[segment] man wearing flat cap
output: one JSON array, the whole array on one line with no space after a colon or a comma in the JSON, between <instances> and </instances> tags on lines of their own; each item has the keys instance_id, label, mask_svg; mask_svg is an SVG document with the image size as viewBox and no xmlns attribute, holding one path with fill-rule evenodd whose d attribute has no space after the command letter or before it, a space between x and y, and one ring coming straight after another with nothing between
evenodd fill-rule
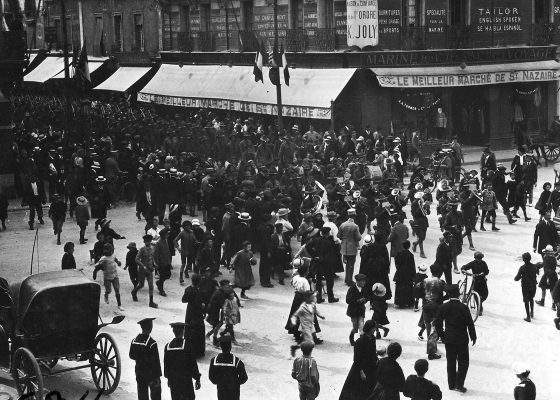
<instances>
[{"instance_id":1,"label":"man wearing flat cap","mask_svg":"<svg viewBox=\"0 0 560 400\"><path fill-rule=\"evenodd\" d=\"M434 321L434 325L439 336L445 345L447 364L447 372L449 389L465 393L467 390L464 385L469 365L469 336L474 347L477 339L475 327L468 307L459 300L460 293L458 285L454 284L446 286L446 291L449 297L449 301L441 305Z\"/></svg>"},{"instance_id":2,"label":"man wearing flat cap","mask_svg":"<svg viewBox=\"0 0 560 400\"><path fill-rule=\"evenodd\" d=\"M231 354L232 338L228 333L219 339L221 353L211 359L209 369L209 380L217 386L217 396L218 400L240 400L240 386L245 383L248 379L244 364L239 358Z\"/></svg>"},{"instance_id":3,"label":"man wearing flat cap","mask_svg":"<svg viewBox=\"0 0 560 400\"><path fill-rule=\"evenodd\" d=\"M201 374L200 374L197 362L193 354L192 347L183 337L186 324L181 322L178 322L169 324L172 328L175 338L165 345L164 354L164 376L167 378L172 400L195 400L195 394L194 389L198 390L201 388L200 380ZM194 388L192 382L194 378L195 384Z\"/></svg>"},{"instance_id":4,"label":"man wearing flat cap","mask_svg":"<svg viewBox=\"0 0 560 400\"><path fill-rule=\"evenodd\" d=\"M162 374L157 343L150 335L152 331L154 318L144 318L138 322L142 331L132 342L130 348L129 357L136 362L135 366L135 370L137 385L138 400L161 400L161 382L160 378Z\"/></svg>"}]
</instances>

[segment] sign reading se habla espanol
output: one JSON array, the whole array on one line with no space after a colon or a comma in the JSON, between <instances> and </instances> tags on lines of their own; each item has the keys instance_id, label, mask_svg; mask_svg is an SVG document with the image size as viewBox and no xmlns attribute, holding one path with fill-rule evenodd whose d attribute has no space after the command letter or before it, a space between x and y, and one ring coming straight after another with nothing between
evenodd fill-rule
<instances>
[{"instance_id":1,"label":"sign reading se habla espanol","mask_svg":"<svg viewBox=\"0 0 560 400\"><path fill-rule=\"evenodd\" d=\"M346 0L347 14L347 42L348 46L355 46L362 48L369 46L376 46L379 42L378 5L378 0Z\"/></svg>"}]
</instances>

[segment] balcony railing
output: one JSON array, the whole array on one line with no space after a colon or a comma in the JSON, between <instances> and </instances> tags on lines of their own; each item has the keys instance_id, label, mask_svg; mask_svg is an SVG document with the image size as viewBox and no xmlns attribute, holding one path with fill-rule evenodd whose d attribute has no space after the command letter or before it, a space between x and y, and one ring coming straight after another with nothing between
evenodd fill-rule
<instances>
[{"instance_id":1,"label":"balcony railing","mask_svg":"<svg viewBox=\"0 0 560 400\"><path fill-rule=\"evenodd\" d=\"M488 47L500 47L511 43L507 43L507 38L497 35L492 42L491 34L482 34L475 32L471 26L465 25L451 25L438 27L401 27L394 33L381 34L379 49L412 51L416 50L437 49L466 49ZM250 30L229 30L229 42L225 31L191 32L179 32L172 38L163 38L164 50L172 50L188 52L201 52L222 51L227 49L229 43L229 50L243 52L253 52L257 50L260 42L269 43L274 39L269 36L263 36L263 32ZM281 41L288 52L311 52L315 51L328 52L347 49L346 37L334 28L307 28L305 29L281 29L279 33ZM553 44L556 38L554 26L550 24L535 24L527 35L525 42L518 45L540 46Z\"/></svg>"},{"instance_id":2,"label":"balcony railing","mask_svg":"<svg viewBox=\"0 0 560 400\"><path fill-rule=\"evenodd\" d=\"M554 43L555 37L555 32L556 28L554 24L532 24L532 40L530 44L534 46L539 46L548 45Z\"/></svg>"},{"instance_id":3,"label":"balcony railing","mask_svg":"<svg viewBox=\"0 0 560 400\"><path fill-rule=\"evenodd\" d=\"M333 28L309 28L305 29L292 29L286 30L285 46L287 51L294 52L317 51L332 51L337 48L336 37L336 30Z\"/></svg>"}]
</instances>

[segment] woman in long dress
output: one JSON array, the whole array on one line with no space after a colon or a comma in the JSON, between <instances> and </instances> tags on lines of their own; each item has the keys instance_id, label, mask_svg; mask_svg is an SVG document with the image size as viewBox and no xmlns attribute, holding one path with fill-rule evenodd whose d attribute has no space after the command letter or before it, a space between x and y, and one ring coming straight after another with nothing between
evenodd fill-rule
<instances>
[{"instance_id":1,"label":"woman in long dress","mask_svg":"<svg viewBox=\"0 0 560 400\"><path fill-rule=\"evenodd\" d=\"M234 281L234 286L241 289L240 297L243 299L248 299L244 291L251 289L255 282L252 270L252 266L256 265L256 260L252 251L251 250L251 244L248 240L243 243L243 248L235 254L231 261L231 269L235 270Z\"/></svg>"}]
</instances>

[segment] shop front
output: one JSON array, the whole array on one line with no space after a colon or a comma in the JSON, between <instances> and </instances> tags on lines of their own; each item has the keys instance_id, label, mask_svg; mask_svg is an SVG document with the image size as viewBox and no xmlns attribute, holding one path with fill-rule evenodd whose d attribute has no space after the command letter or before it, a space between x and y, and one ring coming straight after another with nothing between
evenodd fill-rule
<instances>
[{"instance_id":1,"label":"shop front","mask_svg":"<svg viewBox=\"0 0 560 400\"><path fill-rule=\"evenodd\" d=\"M460 66L396 68L371 68L377 77L380 93L386 96L391 103L390 125L392 130L419 130L424 138L448 139L454 135L458 135L460 143L481 146L490 143L497 148L509 148L524 135L534 136L546 133L550 124L556 113L556 89L557 81L560 77L560 63L553 60L532 62L467 66L463 62Z\"/></svg>"}]
</instances>

